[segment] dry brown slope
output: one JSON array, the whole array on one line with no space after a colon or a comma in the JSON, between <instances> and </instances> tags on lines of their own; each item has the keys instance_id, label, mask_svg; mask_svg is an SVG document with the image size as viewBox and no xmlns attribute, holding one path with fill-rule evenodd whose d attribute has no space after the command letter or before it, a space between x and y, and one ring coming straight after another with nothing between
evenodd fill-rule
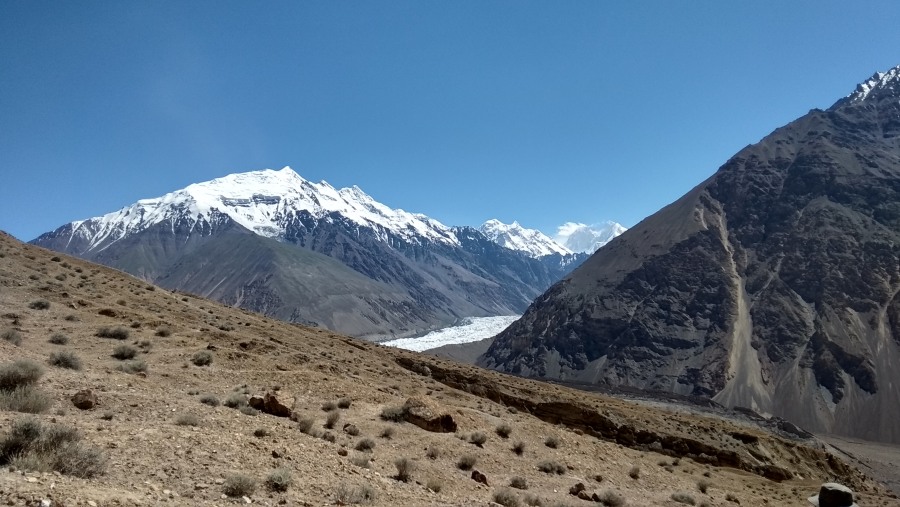
<instances>
[{"instance_id":1,"label":"dry brown slope","mask_svg":"<svg viewBox=\"0 0 900 507\"><path fill-rule=\"evenodd\" d=\"M529 490L511 490L519 500L540 500L543 505L579 505L583 502L566 492L582 481L589 492L621 494L632 505L676 505L670 495L680 491L710 505L733 505L726 497L739 498L742 505L796 505L824 480L837 478L862 491L867 506L896 502L878 485L824 453L753 430L712 419L652 410L619 400L517 378L276 321L196 297L161 290L122 273L23 244L0 233L0 329L14 328L24 337L20 346L0 340L0 364L22 357L44 363L51 351L74 351L85 363L81 371L48 367L40 386L53 398L53 406L38 418L76 427L110 458L106 474L92 480L0 469L0 500L16 506L51 497L62 505L154 505L163 501L179 505L227 505L221 482L236 471L261 481L277 466L290 469L295 483L286 493L269 492L261 484L249 498L258 505L334 505L341 487L372 489L376 505L485 505L515 477L524 478ZM325 432L322 405L345 396L353 401L332 431L334 442L300 432L292 420L201 404L198 399L207 392L223 400L238 390L260 393L276 388L295 396L297 418L316 417L315 432ZM378 416L385 407L398 406L413 395L445 406L459 426L457 433L430 433L410 424L385 422ZM121 342L94 336L102 326L123 326L131 332L127 343L146 350L141 356L149 367L145 375L125 374L110 354ZM68 398L82 388L99 393L99 407L84 412L73 407ZM490 485L478 484L455 465L465 455L476 457L475 468L485 474ZM396 458L410 458L418 465L409 483L394 479ZM215 358L209 367L194 367L189 358L201 350L210 350ZM542 473L536 466L543 461L563 464L562 475ZM24 415L0 410L0 428L5 429ZM481 448L458 438L480 432L488 438ZM175 424L181 414L194 414L200 422L196 427ZM764 478L776 471L790 471L795 477L779 482ZM67 345L52 345L46 340L56 332L70 337ZM356 451L357 444L367 438L376 443L372 452ZM493 429L506 422L513 432L506 440ZM344 422L358 426L359 436L341 431ZM29 308L38 299L51 303L46 310ZM170 337L155 336L163 324L172 328ZM547 436L559 439L557 449L543 445ZM525 445L521 457L510 450L517 441ZM712 483L706 494L697 490L701 479ZM369 469L352 463L368 456ZM439 493L428 490L427 483L442 485ZM628 476L633 466L640 469L639 479ZM268 430L269 436L254 437L256 429ZM438 449L437 458L429 459L427 449ZM386 427L394 430L390 438L381 437Z\"/></svg>"}]
</instances>

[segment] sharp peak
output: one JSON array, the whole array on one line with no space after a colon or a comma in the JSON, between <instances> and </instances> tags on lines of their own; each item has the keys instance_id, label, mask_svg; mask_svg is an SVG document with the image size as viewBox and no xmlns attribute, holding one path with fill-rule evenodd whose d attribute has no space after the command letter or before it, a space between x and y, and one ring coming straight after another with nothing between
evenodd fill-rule
<instances>
[{"instance_id":1,"label":"sharp peak","mask_svg":"<svg viewBox=\"0 0 900 507\"><path fill-rule=\"evenodd\" d=\"M891 95L896 95L900 94L900 64L883 72L877 71L870 77L861 83L859 83L854 91L836 103L834 107L847 103L857 103L865 100L874 92L878 92L882 90L890 90Z\"/></svg>"}]
</instances>

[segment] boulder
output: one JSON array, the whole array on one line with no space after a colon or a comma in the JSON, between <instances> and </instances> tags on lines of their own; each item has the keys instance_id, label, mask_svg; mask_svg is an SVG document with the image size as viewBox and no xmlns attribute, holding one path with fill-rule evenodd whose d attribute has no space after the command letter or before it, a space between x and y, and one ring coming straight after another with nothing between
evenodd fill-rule
<instances>
[{"instance_id":1,"label":"boulder","mask_svg":"<svg viewBox=\"0 0 900 507\"><path fill-rule=\"evenodd\" d=\"M449 413L432 400L419 398L408 398L403 407L406 421L407 421L427 431L435 432L448 433L456 432L457 424Z\"/></svg>"},{"instance_id":2,"label":"boulder","mask_svg":"<svg viewBox=\"0 0 900 507\"><path fill-rule=\"evenodd\" d=\"M99 402L98 397L90 390L80 390L71 397L71 400L74 406L82 410L89 410L94 408Z\"/></svg>"},{"instance_id":3,"label":"boulder","mask_svg":"<svg viewBox=\"0 0 900 507\"><path fill-rule=\"evenodd\" d=\"M488 481L485 474L482 473L477 470L473 470L471 476L472 479L477 482L489 486Z\"/></svg>"},{"instance_id":4,"label":"boulder","mask_svg":"<svg viewBox=\"0 0 900 507\"><path fill-rule=\"evenodd\" d=\"M275 394L267 392L263 396L255 395L250 397L248 404L253 408L265 413L279 417L290 417L293 410L278 398ZM279 396L283 399L291 398L283 393Z\"/></svg>"}]
</instances>

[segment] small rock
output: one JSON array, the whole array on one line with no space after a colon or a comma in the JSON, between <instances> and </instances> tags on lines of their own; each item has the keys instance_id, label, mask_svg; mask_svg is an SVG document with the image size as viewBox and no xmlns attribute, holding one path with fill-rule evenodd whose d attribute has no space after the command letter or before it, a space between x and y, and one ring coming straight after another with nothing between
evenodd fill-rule
<instances>
[{"instance_id":1,"label":"small rock","mask_svg":"<svg viewBox=\"0 0 900 507\"><path fill-rule=\"evenodd\" d=\"M252 502L252 500L246 496L243 496L242 499L245 504L251 504Z\"/></svg>"},{"instance_id":2,"label":"small rock","mask_svg":"<svg viewBox=\"0 0 900 507\"><path fill-rule=\"evenodd\" d=\"M89 410L94 408L99 402L98 398L90 389L78 391L71 398L73 405L82 410Z\"/></svg>"},{"instance_id":3,"label":"small rock","mask_svg":"<svg viewBox=\"0 0 900 507\"><path fill-rule=\"evenodd\" d=\"M272 450L272 452L271 454L273 458L280 458L283 456L276 450Z\"/></svg>"},{"instance_id":4,"label":"small rock","mask_svg":"<svg viewBox=\"0 0 900 507\"><path fill-rule=\"evenodd\" d=\"M591 495L590 495L585 491L579 491L576 496L580 499L588 501L591 501L592 499Z\"/></svg>"},{"instance_id":5,"label":"small rock","mask_svg":"<svg viewBox=\"0 0 900 507\"><path fill-rule=\"evenodd\" d=\"M93 507L97 507L97 502L90 500L87 502L88 506Z\"/></svg>"},{"instance_id":6,"label":"small rock","mask_svg":"<svg viewBox=\"0 0 900 507\"><path fill-rule=\"evenodd\" d=\"M25 477L25 481L31 483L35 483L39 482L37 478L35 477Z\"/></svg>"},{"instance_id":7,"label":"small rock","mask_svg":"<svg viewBox=\"0 0 900 507\"><path fill-rule=\"evenodd\" d=\"M580 482L570 488L569 493L569 494L578 496L577 495L582 492L585 491L586 487L583 483Z\"/></svg>"}]
</instances>

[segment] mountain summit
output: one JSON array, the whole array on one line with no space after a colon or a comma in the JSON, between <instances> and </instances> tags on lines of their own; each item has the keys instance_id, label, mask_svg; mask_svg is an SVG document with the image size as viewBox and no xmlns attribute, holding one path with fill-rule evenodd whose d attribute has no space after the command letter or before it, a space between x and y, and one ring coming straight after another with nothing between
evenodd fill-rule
<instances>
[{"instance_id":1,"label":"mountain summit","mask_svg":"<svg viewBox=\"0 0 900 507\"><path fill-rule=\"evenodd\" d=\"M558 227L554 240L571 251L591 254L627 230L624 226L612 221L607 221L602 223L590 225L580 223L568 222Z\"/></svg>"},{"instance_id":2,"label":"mountain summit","mask_svg":"<svg viewBox=\"0 0 900 507\"><path fill-rule=\"evenodd\" d=\"M479 362L488 367L528 376L630 386L708 397L727 406L740 406L786 418L810 430L900 443L900 300L900 106L898 81L899 67L874 76L827 110L814 110L737 153L706 181L620 236L537 299L519 320L499 334Z\"/></svg>"},{"instance_id":3,"label":"mountain summit","mask_svg":"<svg viewBox=\"0 0 900 507\"><path fill-rule=\"evenodd\" d=\"M325 182L311 183L286 166L280 170L264 170L235 174L192 185L157 198L145 199L104 216L72 222L33 240L35 244L115 267L167 288L191 292L288 321L321 325L346 334L373 339L413 336L454 323L460 318L520 314L532 299L578 264L583 257L547 256L539 259L502 247L471 227L448 227L429 217L384 206L357 187L337 189Z\"/></svg>"},{"instance_id":4,"label":"mountain summit","mask_svg":"<svg viewBox=\"0 0 900 507\"><path fill-rule=\"evenodd\" d=\"M511 224L505 224L494 218L485 222L479 229L489 239L507 248L524 252L531 257L538 258L543 256L556 254L565 256L573 253L572 251L559 244L538 230L523 228L516 220Z\"/></svg>"}]
</instances>

